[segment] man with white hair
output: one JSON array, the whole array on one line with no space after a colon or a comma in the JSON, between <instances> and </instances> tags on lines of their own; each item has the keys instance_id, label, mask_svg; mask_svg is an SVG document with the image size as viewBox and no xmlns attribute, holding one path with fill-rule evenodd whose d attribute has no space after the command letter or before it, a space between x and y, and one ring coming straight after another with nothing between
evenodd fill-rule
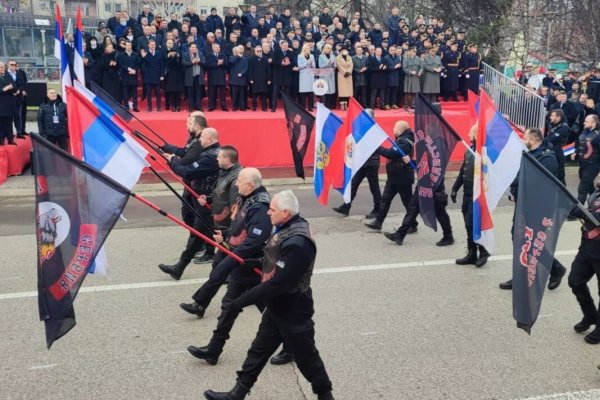
<instances>
[{"instance_id":1,"label":"man with white hair","mask_svg":"<svg viewBox=\"0 0 600 400\"><path fill-rule=\"evenodd\" d=\"M296 363L301 372L311 383L313 392L317 394L319 400L333 400L332 385L314 341L314 323L311 317L314 313L312 293L310 285L316 254L316 245L310 234L308 222L299 215L298 199L290 189L275 195L271 201L268 213L275 229L264 250L264 258L262 266L262 283L241 295L230 304L230 312L239 313L242 308L252 304L267 304L258 332L248 352L247 357L238 376L237 383L231 391L218 393L208 389L204 394L205 398L211 400L243 400L250 391L270 357L284 340L294 355Z\"/></svg>"}]
</instances>

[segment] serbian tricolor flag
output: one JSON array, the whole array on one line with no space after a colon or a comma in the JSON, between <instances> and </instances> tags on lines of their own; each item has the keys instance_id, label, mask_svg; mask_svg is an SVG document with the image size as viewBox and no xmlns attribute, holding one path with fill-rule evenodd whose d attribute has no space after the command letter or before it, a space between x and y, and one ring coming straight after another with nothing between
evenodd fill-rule
<instances>
[{"instance_id":1,"label":"serbian tricolor flag","mask_svg":"<svg viewBox=\"0 0 600 400\"><path fill-rule=\"evenodd\" d=\"M58 3L57 3L55 7L55 36L54 55L60 62L62 58L61 53L62 49L61 45L64 41L62 21L62 18L60 13L60 9Z\"/></svg>"},{"instance_id":2,"label":"serbian tricolor flag","mask_svg":"<svg viewBox=\"0 0 600 400\"><path fill-rule=\"evenodd\" d=\"M344 182L343 172L344 170L344 149L341 128L343 124L342 120L319 102L317 106L315 137L314 178L314 184L315 194L319 202L323 205L327 205L329 189L336 182Z\"/></svg>"},{"instance_id":3,"label":"serbian tricolor flag","mask_svg":"<svg viewBox=\"0 0 600 400\"><path fill-rule=\"evenodd\" d=\"M83 25L82 23L80 6L78 5L77 9L77 13L76 24L74 32L74 42L75 46L73 66L76 79L80 82L85 84L85 71L83 59L84 58L83 49Z\"/></svg>"},{"instance_id":4,"label":"serbian tricolor flag","mask_svg":"<svg viewBox=\"0 0 600 400\"><path fill-rule=\"evenodd\" d=\"M471 127L476 124L478 120L479 114L479 109L480 101L479 97L475 93L468 89L468 97L469 119L469 123Z\"/></svg>"},{"instance_id":5,"label":"serbian tricolor flag","mask_svg":"<svg viewBox=\"0 0 600 400\"><path fill-rule=\"evenodd\" d=\"M492 100L485 91L481 90L478 128L476 142L476 157L474 169L473 224L473 237L475 242L483 246L492 254L495 249L495 241L493 231L493 220L491 214L519 171L522 150L527 150L519 137L508 122L496 108Z\"/></svg>"},{"instance_id":6,"label":"serbian tricolor flag","mask_svg":"<svg viewBox=\"0 0 600 400\"><path fill-rule=\"evenodd\" d=\"M571 155L575 153L575 143L570 143L572 144L568 144L562 147L563 154L566 156L567 156Z\"/></svg>"},{"instance_id":7,"label":"serbian tricolor flag","mask_svg":"<svg viewBox=\"0 0 600 400\"><path fill-rule=\"evenodd\" d=\"M383 130L352 96L350 97L348 105L347 116L341 131L344 139L344 169L343 176L344 180L341 186L334 181L334 187L342 193L345 203L351 202L351 179L381 144L389 138Z\"/></svg>"}]
</instances>

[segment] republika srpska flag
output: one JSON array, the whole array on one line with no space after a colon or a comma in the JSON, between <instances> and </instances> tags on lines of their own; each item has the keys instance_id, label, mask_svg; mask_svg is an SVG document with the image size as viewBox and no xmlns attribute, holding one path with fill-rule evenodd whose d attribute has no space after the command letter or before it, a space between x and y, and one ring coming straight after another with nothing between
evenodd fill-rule
<instances>
[{"instance_id":1,"label":"republika srpska flag","mask_svg":"<svg viewBox=\"0 0 600 400\"><path fill-rule=\"evenodd\" d=\"M434 199L436 190L443 180L449 159L456 144L461 138L440 114L422 94L418 93L416 101L415 118L415 148L416 152L419 206L420 214L425 224L437 232L437 223L435 214Z\"/></svg>"},{"instance_id":2,"label":"republika srpska flag","mask_svg":"<svg viewBox=\"0 0 600 400\"><path fill-rule=\"evenodd\" d=\"M38 298L40 318L45 324L47 348L51 347L54 341L66 334L75 324L73 302L98 252L124 209L130 194L128 190L103 174L68 154L36 134L32 134L35 171L36 197L37 256L38 266Z\"/></svg>"},{"instance_id":3,"label":"republika srpska flag","mask_svg":"<svg viewBox=\"0 0 600 400\"><path fill-rule=\"evenodd\" d=\"M574 196L532 156L524 151L520 165L518 193L514 224L513 255L513 316L517 322L517 326L529 333L538 316L545 288L549 277L560 230L565 220L577 202Z\"/></svg>"},{"instance_id":4,"label":"republika srpska flag","mask_svg":"<svg viewBox=\"0 0 600 400\"><path fill-rule=\"evenodd\" d=\"M329 188L336 182L344 182L344 139L341 132L343 121L319 102L317 108L315 136L314 177L314 186L315 194L319 202L323 205L327 205L328 200Z\"/></svg>"},{"instance_id":5,"label":"republika srpska flag","mask_svg":"<svg viewBox=\"0 0 600 400\"><path fill-rule=\"evenodd\" d=\"M292 154L295 168L296 176L305 179L303 161L309 145L312 131L315 121L315 117L305 110L289 96L281 91L284 106Z\"/></svg>"}]
</instances>

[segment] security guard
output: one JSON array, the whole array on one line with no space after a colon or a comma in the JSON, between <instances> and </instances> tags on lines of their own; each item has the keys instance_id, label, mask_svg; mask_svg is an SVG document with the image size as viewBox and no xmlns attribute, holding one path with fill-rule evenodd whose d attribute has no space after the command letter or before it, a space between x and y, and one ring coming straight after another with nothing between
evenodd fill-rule
<instances>
[{"instance_id":1,"label":"security guard","mask_svg":"<svg viewBox=\"0 0 600 400\"><path fill-rule=\"evenodd\" d=\"M558 161L558 172L557 177L566 187L565 174L565 167L566 159L564 154L562 148L567 142L570 132L569 127L566 121L564 112L560 109L556 109L549 112L549 120L550 124L548 133L545 139L545 144L554 151Z\"/></svg>"},{"instance_id":2,"label":"security guard","mask_svg":"<svg viewBox=\"0 0 600 400\"><path fill-rule=\"evenodd\" d=\"M265 248L265 256L262 269L262 283L242 295L231 303L231 312L238 312L244 307L253 304L265 303L267 307L263 314L257 335L253 341L238 377L235 387L229 392L216 392L209 390L204 393L205 398L211 400L242 400L247 396L270 357L284 340L295 356L297 366L305 377L311 382L313 392L317 394L319 400L333 400L332 385L314 341L315 331L312 317L314 313L312 291L310 286L316 255L316 245L310 233L308 222L299 215L298 200L291 190L286 190L275 195L270 203L269 214L275 229Z\"/></svg>"},{"instance_id":3,"label":"security guard","mask_svg":"<svg viewBox=\"0 0 600 400\"><path fill-rule=\"evenodd\" d=\"M578 186L578 200L584 205L588 195L594 191L593 181L600 171L600 120L598 115L592 114L586 117L584 121L584 130L578 138L576 155L579 160L579 174L580 182Z\"/></svg>"},{"instance_id":4,"label":"security guard","mask_svg":"<svg viewBox=\"0 0 600 400\"><path fill-rule=\"evenodd\" d=\"M456 42L451 42L448 50L443 53L442 62L445 68L443 91L442 96L443 94L444 101L448 101L451 96L454 101L458 101L457 92L459 88L459 80L461 57L461 53L457 51L458 47Z\"/></svg>"},{"instance_id":5,"label":"security guard","mask_svg":"<svg viewBox=\"0 0 600 400\"><path fill-rule=\"evenodd\" d=\"M462 73L464 80L464 87L463 91L465 99L467 99L469 90L478 96L479 92L481 55L477 51L478 49L476 44L472 43L467 46L468 50L461 59L463 68Z\"/></svg>"},{"instance_id":6,"label":"security guard","mask_svg":"<svg viewBox=\"0 0 600 400\"><path fill-rule=\"evenodd\" d=\"M459 265L464 265L473 264L477 267L481 267L485 265L490 254L484 247L475 243L473 239L473 194L474 174L475 156L474 152L477 129L477 124L470 129L469 135L472 145L470 150L466 150L464 154L464 160L455 183L452 188L451 197L452 202L456 204L457 194L461 187L463 187L463 199L461 208L467 233L467 237L468 251L466 256L455 261Z\"/></svg>"},{"instance_id":7,"label":"security guard","mask_svg":"<svg viewBox=\"0 0 600 400\"><path fill-rule=\"evenodd\" d=\"M186 158L181 159L172 154L166 154L170 166L175 173L191 183L192 189L199 195L210 195L218 177L219 167L217 156L219 150L218 133L215 128L208 128L202 129L200 124L205 118L198 116L188 120L189 129L200 139L192 147L201 146L201 151L194 162L188 164L181 161ZM196 253L205 247L204 260L209 261L213 259L214 247L204 243L200 238L195 235L191 234L178 262L174 265L159 264L160 269L178 281ZM203 207L194 201L196 212L193 227L206 236L213 235L211 212L207 207ZM191 148L188 153L192 152Z\"/></svg>"},{"instance_id":8,"label":"security guard","mask_svg":"<svg viewBox=\"0 0 600 400\"><path fill-rule=\"evenodd\" d=\"M596 328L584 338L587 343L594 344L600 344L600 315L588 288L587 283L595 275L600 282L600 227L596 226L585 219L584 213L577 207L573 212L577 217L583 219L582 234L581 243L577 254L572 264L568 280L569 285L579 304L583 313L583 319L574 326L574 330L579 333L585 333L593 324ZM600 220L600 174L595 177L594 184L595 190L590 196L588 200L588 211L598 220Z\"/></svg>"},{"instance_id":9,"label":"security guard","mask_svg":"<svg viewBox=\"0 0 600 400\"><path fill-rule=\"evenodd\" d=\"M408 163L402 158L401 153L394 149L388 149L380 146L375 153L388 159L386 166L387 179L382 198L381 207L374 222L364 224L369 228L380 231L386 217L394 197L398 194L406 210L408 210L412 194L412 188L414 181L414 171L410 165L410 159ZM404 154L409 155L413 153L414 141L414 133L410 128L407 122L403 121L397 121L394 127L394 133L396 144ZM412 233L416 232L418 223L415 220L408 233Z\"/></svg>"},{"instance_id":10,"label":"security guard","mask_svg":"<svg viewBox=\"0 0 600 400\"><path fill-rule=\"evenodd\" d=\"M524 132L523 141L528 149L530 154L550 173L556 177L558 172L558 162L554 152L543 145L543 135L540 129L536 128L529 128ZM555 258L552 264L549 282L547 287L550 291L558 288L567 269ZM511 185L509 199L516 204L518 193L519 173ZM511 280L498 284L501 289L512 290L512 278ZM514 240L514 213L513 215L513 225L511 229L511 233Z\"/></svg>"}]
</instances>

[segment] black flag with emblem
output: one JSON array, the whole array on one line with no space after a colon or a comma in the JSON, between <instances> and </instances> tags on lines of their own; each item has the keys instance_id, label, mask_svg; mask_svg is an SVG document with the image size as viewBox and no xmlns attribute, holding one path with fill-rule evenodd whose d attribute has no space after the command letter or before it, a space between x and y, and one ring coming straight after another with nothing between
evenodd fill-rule
<instances>
[{"instance_id":1,"label":"black flag with emblem","mask_svg":"<svg viewBox=\"0 0 600 400\"><path fill-rule=\"evenodd\" d=\"M303 163L304 158L309 145L312 131L316 118L304 109L290 97L281 91L289 135L296 175L304 180L305 178Z\"/></svg>"},{"instance_id":2,"label":"black flag with emblem","mask_svg":"<svg viewBox=\"0 0 600 400\"><path fill-rule=\"evenodd\" d=\"M436 196L436 190L443 180L450 156L457 142L461 140L459 136L441 115L424 96L418 93L416 102L415 115L415 148L417 164L417 171L419 206L419 212L425 224L437 232L437 224L435 215L434 196ZM447 196L444 192L442 199L442 194L437 194L439 202L447 202Z\"/></svg>"},{"instance_id":3,"label":"black flag with emblem","mask_svg":"<svg viewBox=\"0 0 600 400\"><path fill-rule=\"evenodd\" d=\"M66 334L75 324L73 302L84 279L99 250L121 214L129 198L130 192L125 188L100 172L68 154L36 134L32 134L36 192L36 216L38 280L38 301L40 318L45 324L47 348L50 348L55 340Z\"/></svg>"},{"instance_id":4,"label":"black flag with emblem","mask_svg":"<svg viewBox=\"0 0 600 400\"><path fill-rule=\"evenodd\" d=\"M524 151L521 161L519 176L519 193L515 212L513 250L513 316L517 322L517 326L529 333L538 316L545 288L547 284L554 258L554 254L561 227L572 209L578 204L574 196L531 155Z\"/></svg>"}]
</instances>

